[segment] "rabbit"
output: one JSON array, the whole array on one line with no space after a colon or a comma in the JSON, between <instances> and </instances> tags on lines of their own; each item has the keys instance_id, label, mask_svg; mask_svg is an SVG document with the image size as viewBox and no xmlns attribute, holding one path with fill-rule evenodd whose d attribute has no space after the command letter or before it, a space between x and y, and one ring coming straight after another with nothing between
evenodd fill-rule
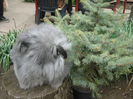
<instances>
[{"instance_id":1,"label":"rabbit","mask_svg":"<svg viewBox=\"0 0 133 99\"><path fill-rule=\"evenodd\" d=\"M70 72L71 66L72 65L64 65L66 64L65 60L67 57L67 50L70 50L71 48L71 44L67 39L60 29L52 25L48 24L41 24L37 26L36 26L25 31L19 34L18 35L12 49L11 49L10 53L10 57L14 65L14 70L15 74L20 86L22 89L26 89L33 88L33 87L41 85L46 84L50 85L52 88L58 88L61 86L64 79L68 74Z\"/></svg>"}]
</instances>

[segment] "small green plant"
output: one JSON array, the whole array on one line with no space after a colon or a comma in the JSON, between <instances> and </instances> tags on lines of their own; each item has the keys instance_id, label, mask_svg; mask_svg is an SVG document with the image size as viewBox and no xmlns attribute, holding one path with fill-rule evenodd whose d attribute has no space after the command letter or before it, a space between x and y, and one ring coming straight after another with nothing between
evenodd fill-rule
<instances>
[{"instance_id":1,"label":"small green plant","mask_svg":"<svg viewBox=\"0 0 133 99\"><path fill-rule=\"evenodd\" d=\"M0 66L3 66L3 70L6 72L8 69L11 63L10 59L10 55L9 54L12 47L16 39L16 37L19 31L13 30L15 31L9 31L9 33L5 35L0 36Z\"/></svg>"},{"instance_id":2,"label":"small green plant","mask_svg":"<svg viewBox=\"0 0 133 99\"><path fill-rule=\"evenodd\" d=\"M76 5L76 0L72 0L72 5Z\"/></svg>"},{"instance_id":3,"label":"small green plant","mask_svg":"<svg viewBox=\"0 0 133 99\"><path fill-rule=\"evenodd\" d=\"M26 2L35 2L35 0L23 0Z\"/></svg>"},{"instance_id":4,"label":"small green plant","mask_svg":"<svg viewBox=\"0 0 133 99\"><path fill-rule=\"evenodd\" d=\"M114 0L112 0L102 0L105 2L110 2Z\"/></svg>"},{"instance_id":5,"label":"small green plant","mask_svg":"<svg viewBox=\"0 0 133 99\"><path fill-rule=\"evenodd\" d=\"M129 36L133 35L133 20L132 19L129 21L125 22L125 23L121 29L119 30L126 32L128 37L131 37Z\"/></svg>"},{"instance_id":6,"label":"small green plant","mask_svg":"<svg viewBox=\"0 0 133 99\"><path fill-rule=\"evenodd\" d=\"M126 24L122 25L124 26L119 29L127 34L126 35L127 39L133 36L133 20L131 19L128 21L124 23ZM130 69L133 74L133 66L131 66Z\"/></svg>"}]
</instances>

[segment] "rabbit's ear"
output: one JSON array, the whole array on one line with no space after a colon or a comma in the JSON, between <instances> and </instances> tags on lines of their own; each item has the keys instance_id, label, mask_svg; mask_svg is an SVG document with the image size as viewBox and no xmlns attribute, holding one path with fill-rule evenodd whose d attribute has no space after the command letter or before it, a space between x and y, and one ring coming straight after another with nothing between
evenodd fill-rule
<instances>
[{"instance_id":1,"label":"rabbit's ear","mask_svg":"<svg viewBox=\"0 0 133 99\"><path fill-rule=\"evenodd\" d=\"M21 41L20 47L20 51L21 53L25 53L28 49L30 44L24 41L22 43Z\"/></svg>"},{"instance_id":2,"label":"rabbit's ear","mask_svg":"<svg viewBox=\"0 0 133 99\"><path fill-rule=\"evenodd\" d=\"M62 55L65 60L67 57L67 53L62 46L58 45L57 48L57 55Z\"/></svg>"}]
</instances>

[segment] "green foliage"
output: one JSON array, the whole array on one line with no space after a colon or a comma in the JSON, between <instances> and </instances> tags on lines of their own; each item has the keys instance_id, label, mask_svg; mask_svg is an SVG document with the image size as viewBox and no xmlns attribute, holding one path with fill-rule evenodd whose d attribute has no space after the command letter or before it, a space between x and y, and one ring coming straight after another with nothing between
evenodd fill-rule
<instances>
[{"instance_id":1,"label":"green foliage","mask_svg":"<svg viewBox=\"0 0 133 99\"><path fill-rule=\"evenodd\" d=\"M35 0L23 0L26 2L35 2ZM75 5L76 0L72 0L72 4Z\"/></svg>"},{"instance_id":2,"label":"green foliage","mask_svg":"<svg viewBox=\"0 0 133 99\"><path fill-rule=\"evenodd\" d=\"M127 39L131 37L133 34L133 20L132 19L128 21L122 26L124 27L120 28L122 29L120 30L124 32L128 34L126 36L127 38ZM130 69L133 73L133 66L131 66Z\"/></svg>"},{"instance_id":3,"label":"green foliage","mask_svg":"<svg viewBox=\"0 0 133 99\"><path fill-rule=\"evenodd\" d=\"M26 2L35 2L35 0L23 0Z\"/></svg>"},{"instance_id":4,"label":"green foliage","mask_svg":"<svg viewBox=\"0 0 133 99\"><path fill-rule=\"evenodd\" d=\"M76 4L76 0L72 0L72 5L75 5Z\"/></svg>"},{"instance_id":5,"label":"green foliage","mask_svg":"<svg viewBox=\"0 0 133 99\"><path fill-rule=\"evenodd\" d=\"M0 36L0 66L3 66L4 71L7 71L11 63L9 54L12 47L16 39L17 33L20 32L15 30L13 31L9 31L9 33L5 35Z\"/></svg>"},{"instance_id":6,"label":"green foliage","mask_svg":"<svg viewBox=\"0 0 133 99\"><path fill-rule=\"evenodd\" d=\"M102 0L105 2L110 2L114 0L112 0Z\"/></svg>"},{"instance_id":7,"label":"green foliage","mask_svg":"<svg viewBox=\"0 0 133 99\"><path fill-rule=\"evenodd\" d=\"M125 32L126 32L128 37L132 36L133 34L133 20L132 19L128 21L123 25L124 26L120 29Z\"/></svg>"},{"instance_id":8,"label":"green foliage","mask_svg":"<svg viewBox=\"0 0 133 99\"><path fill-rule=\"evenodd\" d=\"M112 10L112 12L105 12L103 8L109 5L108 3L103 3L103 1L101 0L94 0L94 3L89 0L83 0L82 2L85 8L86 9L90 11L91 12L85 12L85 15L80 12L75 13L74 11L72 16L71 16L66 15L63 19L57 11L57 17L50 17L55 21L54 25L58 26L64 33L72 43L72 49L69 53L68 58L69 61L73 61L74 64L71 72L70 75L73 85L76 86L88 87L93 91L93 95L95 95L99 96L98 86L99 88L99 86L108 84L110 81L117 79L122 75L127 75L131 72L130 67L133 66L133 35L129 35L131 34L122 30L124 21L122 21L125 17L119 14L120 13L114 14ZM44 20L49 22L51 22L46 19Z\"/></svg>"}]
</instances>

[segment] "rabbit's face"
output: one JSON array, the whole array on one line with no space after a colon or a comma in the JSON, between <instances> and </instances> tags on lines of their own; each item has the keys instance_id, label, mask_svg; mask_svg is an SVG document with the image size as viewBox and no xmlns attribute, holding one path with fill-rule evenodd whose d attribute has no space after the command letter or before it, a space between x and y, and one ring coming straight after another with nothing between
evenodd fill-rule
<instances>
[{"instance_id":1,"label":"rabbit's face","mask_svg":"<svg viewBox=\"0 0 133 99\"><path fill-rule=\"evenodd\" d=\"M62 46L58 45L58 46L53 44L49 42L45 42L45 40L42 40L42 41L37 37L33 36L33 38L31 35L29 39L29 37L25 37L27 38L25 39L26 38L22 39L23 35L20 40L19 38L18 44L16 46L17 50L16 54L18 53L21 57L22 59L21 62L25 57L24 62L26 58L27 62L28 61L32 60L33 62L38 64L42 64L42 65L49 62L54 62L59 56L65 59L67 58L67 53Z\"/></svg>"}]
</instances>

